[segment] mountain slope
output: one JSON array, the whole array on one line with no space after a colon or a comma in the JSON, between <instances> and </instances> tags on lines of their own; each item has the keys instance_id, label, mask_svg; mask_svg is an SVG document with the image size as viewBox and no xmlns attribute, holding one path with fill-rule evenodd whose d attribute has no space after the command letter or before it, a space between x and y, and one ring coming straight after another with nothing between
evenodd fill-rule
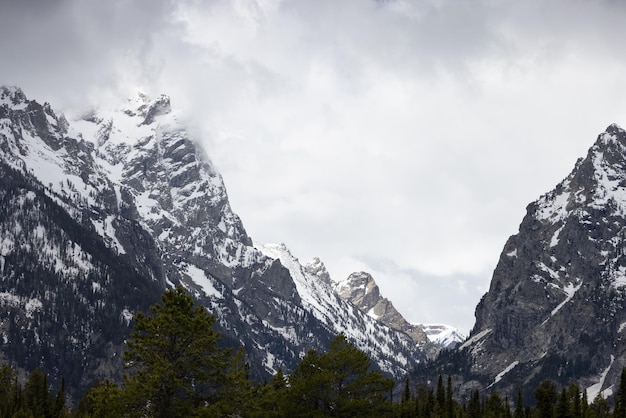
<instances>
[{"instance_id":1,"label":"mountain slope","mask_svg":"<svg viewBox=\"0 0 626 418\"><path fill-rule=\"evenodd\" d=\"M429 326L411 324L400 314L389 300L381 295L378 285L370 274L363 272L351 273L345 280L337 282L335 286L335 291L339 296L355 305L363 312L393 329L405 333L430 356L436 355L440 349L452 347L462 339L453 328L447 327L446 337L439 334L443 331L435 332L429 327L430 335L425 329Z\"/></svg>"},{"instance_id":2,"label":"mountain slope","mask_svg":"<svg viewBox=\"0 0 626 418\"><path fill-rule=\"evenodd\" d=\"M343 330L358 347L369 353L380 368L400 378L426 357L421 349L410 342L407 336L385 326L334 295L327 273L320 262L304 268L283 248L256 249L229 203L223 180L188 133L166 95L153 100L142 95L113 110L95 110L73 122L56 114L49 105L29 100L19 88L0 87L0 167L2 171L0 219L0 307L3 320L0 327L5 343L0 351L5 359L27 370L42 365L54 379L65 377L70 393L79 394L96 378L119 378L121 351L135 312L154 304L165 287L181 284L216 317L226 345L244 345L254 375L261 379L281 368L289 373L308 349L325 350L330 339ZM85 356L86 361L64 361Z\"/></svg>"},{"instance_id":3,"label":"mountain slope","mask_svg":"<svg viewBox=\"0 0 626 418\"><path fill-rule=\"evenodd\" d=\"M464 388L496 388L512 394L519 385L530 390L546 377L564 385L575 382L588 391L590 402L598 392L608 397L615 389L622 369L626 364L626 259L624 252L626 231L626 132L616 125L611 125L601 134L584 159L580 159L571 173L551 191L530 204L517 234L509 238L503 249L489 288L476 309L476 323L468 340L460 347L460 351L440 362L440 366L447 361L448 370L457 373L464 382Z\"/></svg>"},{"instance_id":4,"label":"mountain slope","mask_svg":"<svg viewBox=\"0 0 626 418\"><path fill-rule=\"evenodd\" d=\"M315 259L310 263L303 267L299 262L289 251L284 244L255 244L267 256L278 260L289 269L291 276L294 280L304 308L334 334L344 333L349 340L357 341L357 345L371 357L377 359L378 364L381 369L388 372L393 372L395 363L399 363L409 371L418 362L425 359L426 355L432 352L433 348L426 340L421 344L417 344L405 333L399 332L385 323L372 318L363 312L356 306L346 301L335 292L333 284L323 264L319 259ZM412 357L406 355L411 352L420 354ZM364 330L368 338L363 337Z\"/></svg>"}]
</instances>

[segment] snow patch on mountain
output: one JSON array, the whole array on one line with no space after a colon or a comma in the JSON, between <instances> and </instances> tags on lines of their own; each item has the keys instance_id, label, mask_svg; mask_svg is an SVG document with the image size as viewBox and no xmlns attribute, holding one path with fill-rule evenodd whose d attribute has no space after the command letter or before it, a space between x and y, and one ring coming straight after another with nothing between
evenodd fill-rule
<instances>
[{"instance_id":1,"label":"snow patch on mountain","mask_svg":"<svg viewBox=\"0 0 626 418\"><path fill-rule=\"evenodd\" d=\"M606 369L604 369L599 378L597 383L590 386L586 389L588 399L595 399L598 395L602 395L603 398L608 398L606 397L611 396L613 392L612 387L602 390L607 376L615 361L615 356L611 354L610 358L610 362Z\"/></svg>"},{"instance_id":2,"label":"snow patch on mountain","mask_svg":"<svg viewBox=\"0 0 626 418\"><path fill-rule=\"evenodd\" d=\"M575 285L571 283L568 284L562 289L566 296L565 300L564 300L551 311L550 317L552 317L567 303L573 298L576 292L580 289L582 285L582 281ZM546 323L549 318L542 323L542 325Z\"/></svg>"},{"instance_id":3,"label":"snow patch on mountain","mask_svg":"<svg viewBox=\"0 0 626 418\"><path fill-rule=\"evenodd\" d=\"M203 291L206 296L211 296L217 298L223 298L223 293L216 289L215 284L209 279L204 271L196 266L188 264L185 264L180 267L182 267L182 271L190 277L192 281L198 285Z\"/></svg>"},{"instance_id":4,"label":"snow patch on mountain","mask_svg":"<svg viewBox=\"0 0 626 418\"><path fill-rule=\"evenodd\" d=\"M469 347L478 343L490 333L492 332L492 330L488 328L472 336L463 343L459 348L461 350L465 349Z\"/></svg>"},{"instance_id":5,"label":"snow patch on mountain","mask_svg":"<svg viewBox=\"0 0 626 418\"><path fill-rule=\"evenodd\" d=\"M488 387L490 387L496 384L500 381L501 381L504 376L509 372L515 368L519 363L520 362L516 360L510 364L495 377L494 382Z\"/></svg>"},{"instance_id":6,"label":"snow patch on mountain","mask_svg":"<svg viewBox=\"0 0 626 418\"><path fill-rule=\"evenodd\" d=\"M118 254L126 254L126 251L123 246L117 238L115 229L113 225L113 221L115 220L115 215L110 215L103 219L96 219L91 221L99 235L105 239L105 242L110 242L109 245L116 249Z\"/></svg>"}]
</instances>

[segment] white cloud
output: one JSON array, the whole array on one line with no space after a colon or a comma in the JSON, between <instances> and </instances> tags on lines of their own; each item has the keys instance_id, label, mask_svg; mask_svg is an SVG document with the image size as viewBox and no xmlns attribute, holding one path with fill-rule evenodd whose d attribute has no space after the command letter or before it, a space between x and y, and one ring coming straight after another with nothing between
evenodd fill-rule
<instances>
[{"instance_id":1,"label":"white cloud","mask_svg":"<svg viewBox=\"0 0 626 418\"><path fill-rule=\"evenodd\" d=\"M508 236L516 232L526 205L564 178L602 130L613 121L625 125L626 105L622 99L626 86L623 50L625 6L616 1L541 1L509 2L475 1L251 0L100 2L65 0L33 6L12 4L0 14L0 51L5 59L0 70L0 82L21 85L29 96L64 107L107 100L139 86L150 94L169 93L175 106L185 108L202 137L208 153L223 174L234 206L252 237L260 242L284 241L301 260L320 255L337 279L353 270L372 269L383 290L402 312L415 312L413 305L426 306L441 294L456 299L456 305L470 318ZM417 281L416 277L440 277L441 287ZM374 259L390 260L390 264L372 265ZM352 270L345 260L359 260Z\"/></svg>"}]
</instances>

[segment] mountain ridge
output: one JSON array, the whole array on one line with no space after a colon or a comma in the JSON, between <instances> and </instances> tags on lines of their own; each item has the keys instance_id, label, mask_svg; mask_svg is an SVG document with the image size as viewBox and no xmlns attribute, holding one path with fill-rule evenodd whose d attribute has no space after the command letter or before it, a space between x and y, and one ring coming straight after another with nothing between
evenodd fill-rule
<instances>
[{"instance_id":1,"label":"mountain ridge","mask_svg":"<svg viewBox=\"0 0 626 418\"><path fill-rule=\"evenodd\" d=\"M426 332L427 325L419 324L411 324L403 317L390 300L382 296L379 288L371 274L364 272L356 272L351 274L345 279L335 283L334 290L339 296L357 306L362 312L394 329L406 333L416 344L428 347L429 356L435 356L440 348L451 348L464 339L452 326L442 326L447 330L446 335L438 335L444 332L441 327L439 333L435 333L433 328L428 328L430 333Z\"/></svg>"},{"instance_id":2,"label":"mountain ridge","mask_svg":"<svg viewBox=\"0 0 626 418\"><path fill-rule=\"evenodd\" d=\"M223 179L186 129L165 94L153 100L142 94L114 110L93 110L74 121L56 115L51 106L27 99L21 89L2 87L0 91L0 164L8 175L1 191L8 216L0 221L2 240L0 293L0 309L7 318L21 317L18 327L10 321L0 324L0 331L13 349L2 353L6 359L32 371L38 347L44 347L41 361L53 380L65 377L73 397L83 392L94 379L119 379L124 336L128 334L134 313L158 301L158 296L165 288L180 284L214 315L226 345L243 345L254 375L260 379L281 369L289 372L309 349L324 350L331 338L345 331L357 346L368 354L380 369L400 379L427 355L405 335L365 315L332 292L331 280L321 261L303 267L284 247L272 248L275 258L254 247L241 221L230 206ZM65 313L57 326L76 328L74 334L49 335L47 323L67 304L78 317L71 326ZM84 360L84 367L57 368L55 359L68 354ZM19 288L7 268L13 267L18 253L21 264L15 268L30 280ZM35 205L32 211L16 210L34 197L40 196L51 205ZM88 346L59 352L53 347L69 347L86 338L93 341ZM24 252L37 241L44 252ZM108 328L100 341L92 327ZM78 288L59 297L55 289ZM115 334L114 344L107 343L110 333ZM94 263L102 252L104 264ZM25 231L20 236L9 231ZM64 227L76 232L68 235Z\"/></svg>"},{"instance_id":3,"label":"mountain ridge","mask_svg":"<svg viewBox=\"0 0 626 418\"><path fill-rule=\"evenodd\" d=\"M626 339L623 333L626 322L626 260L623 237L626 232L626 131L613 123L599 135L585 157L578 160L570 174L553 189L529 204L517 234L508 239L502 251L488 290L476 308L476 322L468 339L453 353L442 357L435 368L454 374L459 381L459 389L463 394L480 387L511 394L519 387L525 388L527 400L533 401L531 391L543 379L550 379L563 386L575 383L588 392L590 402L598 393L609 398L616 389L622 369L626 364Z\"/></svg>"}]
</instances>

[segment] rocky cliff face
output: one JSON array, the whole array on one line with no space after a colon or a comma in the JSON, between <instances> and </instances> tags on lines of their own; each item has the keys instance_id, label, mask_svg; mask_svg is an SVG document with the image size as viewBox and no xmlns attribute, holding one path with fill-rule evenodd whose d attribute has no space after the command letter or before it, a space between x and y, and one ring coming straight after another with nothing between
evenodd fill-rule
<instances>
[{"instance_id":1,"label":"rocky cliff face","mask_svg":"<svg viewBox=\"0 0 626 418\"><path fill-rule=\"evenodd\" d=\"M406 335L384 325L332 294L331 280L319 259L305 268L283 247L255 248L236 214L231 209L222 178L192 139L165 95L154 100L142 95L115 109L94 111L75 121L56 114L50 105L28 100L19 88L0 87L0 316L1 356L26 371L42 365L54 380L64 376L70 393L79 394L96 378L119 378L121 352L135 312L149 309L166 287L181 284L216 317L226 343L244 345L254 375L260 378L281 368L288 373L308 349L325 350L328 343L338 332L345 332L356 345L369 354L381 369L400 378L426 356Z\"/></svg>"},{"instance_id":2,"label":"rocky cliff face","mask_svg":"<svg viewBox=\"0 0 626 418\"><path fill-rule=\"evenodd\" d=\"M361 272L356 272L351 274L348 278L336 284L334 290L342 298L350 302L359 308L362 312L394 329L407 334L413 341L417 345L423 347L427 354L432 357L438 353L439 349L428 337L422 326L411 324L401 315L387 298L382 297L378 286L373 278L369 273Z\"/></svg>"},{"instance_id":3,"label":"rocky cliff face","mask_svg":"<svg viewBox=\"0 0 626 418\"><path fill-rule=\"evenodd\" d=\"M470 337L461 347L454 360L447 359L467 387L489 387L512 393L518 385L532 389L544 378L550 378L561 384L577 383L587 391L590 401L598 392L608 397L616 388L620 373L626 362L626 256L624 252L626 231L626 131L612 124L597 139L585 158L578 161L570 174L552 190L530 204L517 234L509 238L504 247L489 288L476 309L476 323Z\"/></svg>"}]
</instances>

